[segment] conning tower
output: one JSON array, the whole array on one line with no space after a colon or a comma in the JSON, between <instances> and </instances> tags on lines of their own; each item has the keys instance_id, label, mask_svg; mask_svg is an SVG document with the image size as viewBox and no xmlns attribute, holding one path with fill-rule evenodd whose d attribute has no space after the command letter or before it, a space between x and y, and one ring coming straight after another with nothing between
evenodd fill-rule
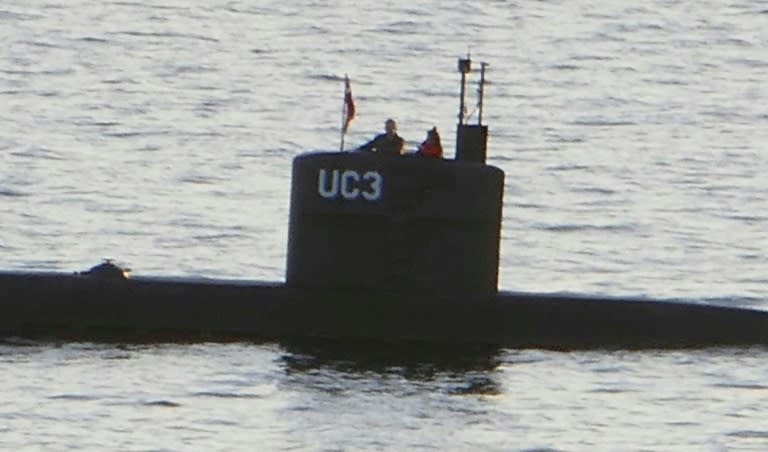
<instances>
[{"instance_id":1,"label":"conning tower","mask_svg":"<svg viewBox=\"0 0 768 452\"><path fill-rule=\"evenodd\" d=\"M411 156L379 156L374 153L352 152L317 152L301 154L294 159L293 165L286 281L292 287L327 289L363 289L391 291L421 291L449 293L491 294L497 292L500 231L504 177L502 170L485 164L487 129L481 122L485 63L481 75L478 125L469 125L464 122L465 76L471 72L468 58L458 62L461 74L461 98L455 159L436 159Z\"/></svg>"}]
</instances>

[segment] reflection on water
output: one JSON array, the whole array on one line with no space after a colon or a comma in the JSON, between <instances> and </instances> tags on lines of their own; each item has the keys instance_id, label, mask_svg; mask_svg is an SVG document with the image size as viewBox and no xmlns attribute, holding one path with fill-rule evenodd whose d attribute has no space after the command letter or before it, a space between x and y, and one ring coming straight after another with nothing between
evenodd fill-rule
<instances>
[{"instance_id":1,"label":"reflection on water","mask_svg":"<svg viewBox=\"0 0 768 452\"><path fill-rule=\"evenodd\" d=\"M195 445L207 449L316 449L463 450L565 450L684 449L692 445L703 451L724 445L760 451L767 433L758 419L766 407L766 348L719 348L691 351L590 351L570 352L500 349L485 347L444 347L421 344L351 342L155 344L123 343L116 344L51 342L8 339L0 342L0 402L0 449L15 450L24 445L43 448L50 442L81 445L78 439L94 430L106 433L91 437L90 448L102 451L118 439L124 450L188 450L188 432L195 432ZM647 431L660 432L659 436L647 436Z\"/></svg>"},{"instance_id":2,"label":"reflection on water","mask_svg":"<svg viewBox=\"0 0 768 452\"><path fill-rule=\"evenodd\" d=\"M389 343L362 341L349 342L331 341L295 342L285 345L285 352L279 359L284 365L286 375L297 380L325 375L344 380L377 377L387 379L398 378L410 383L422 385L434 384L436 389L452 394L471 394L494 395L501 393L497 372L501 357L501 350L495 347L475 346L452 347L418 343ZM319 389L330 391L338 390L337 386L320 386Z\"/></svg>"}]
</instances>

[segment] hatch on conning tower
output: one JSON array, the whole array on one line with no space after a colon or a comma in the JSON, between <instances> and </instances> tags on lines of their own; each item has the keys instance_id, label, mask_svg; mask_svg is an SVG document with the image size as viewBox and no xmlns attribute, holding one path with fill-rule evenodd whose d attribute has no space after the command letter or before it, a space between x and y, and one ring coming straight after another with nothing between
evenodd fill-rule
<instances>
[{"instance_id":1,"label":"hatch on conning tower","mask_svg":"<svg viewBox=\"0 0 768 452\"><path fill-rule=\"evenodd\" d=\"M480 74L480 80L478 86L477 111L477 124L468 124L466 121L467 117L465 105L466 80L467 74L471 74L471 61L468 56L467 59L458 59L458 69L461 74L460 103L456 139L456 160L471 161L484 163L486 160L486 153L488 133L488 126L482 125L483 99L485 80L485 71L488 66L485 62L481 63Z\"/></svg>"}]
</instances>

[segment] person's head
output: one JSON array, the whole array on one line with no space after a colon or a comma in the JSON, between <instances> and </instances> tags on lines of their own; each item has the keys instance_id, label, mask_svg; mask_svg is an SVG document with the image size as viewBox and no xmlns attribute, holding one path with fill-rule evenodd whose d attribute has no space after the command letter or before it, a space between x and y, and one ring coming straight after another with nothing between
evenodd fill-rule
<instances>
[{"instance_id":1,"label":"person's head","mask_svg":"<svg viewBox=\"0 0 768 452\"><path fill-rule=\"evenodd\" d=\"M427 139L432 142L435 143L439 144L440 142L440 137L436 127L433 127L433 128L427 131Z\"/></svg>"},{"instance_id":2,"label":"person's head","mask_svg":"<svg viewBox=\"0 0 768 452\"><path fill-rule=\"evenodd\" d=\"M392 118L386 120L385 125L385 131L388 135L392 135L395 134L396 130L397 130L396 123Z\"/></svg>"}]
</instances>

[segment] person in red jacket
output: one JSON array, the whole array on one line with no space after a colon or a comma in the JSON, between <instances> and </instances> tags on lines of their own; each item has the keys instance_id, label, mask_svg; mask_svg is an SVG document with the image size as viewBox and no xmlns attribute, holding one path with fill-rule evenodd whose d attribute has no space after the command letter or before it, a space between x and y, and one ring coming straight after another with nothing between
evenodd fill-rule
<instances>
[{"instance_id":1,"label":"person in red jacket","mask_svg":"<svg viewBox=\"0 0 768 452\"><path fill-rule=\"evenodd\" d=\"M436 127L434 127L427 131L427 138L419 146L417 153L420 156L434 158L441 158L443 153L440 137Z\"/></svg>"}]
</instances>

